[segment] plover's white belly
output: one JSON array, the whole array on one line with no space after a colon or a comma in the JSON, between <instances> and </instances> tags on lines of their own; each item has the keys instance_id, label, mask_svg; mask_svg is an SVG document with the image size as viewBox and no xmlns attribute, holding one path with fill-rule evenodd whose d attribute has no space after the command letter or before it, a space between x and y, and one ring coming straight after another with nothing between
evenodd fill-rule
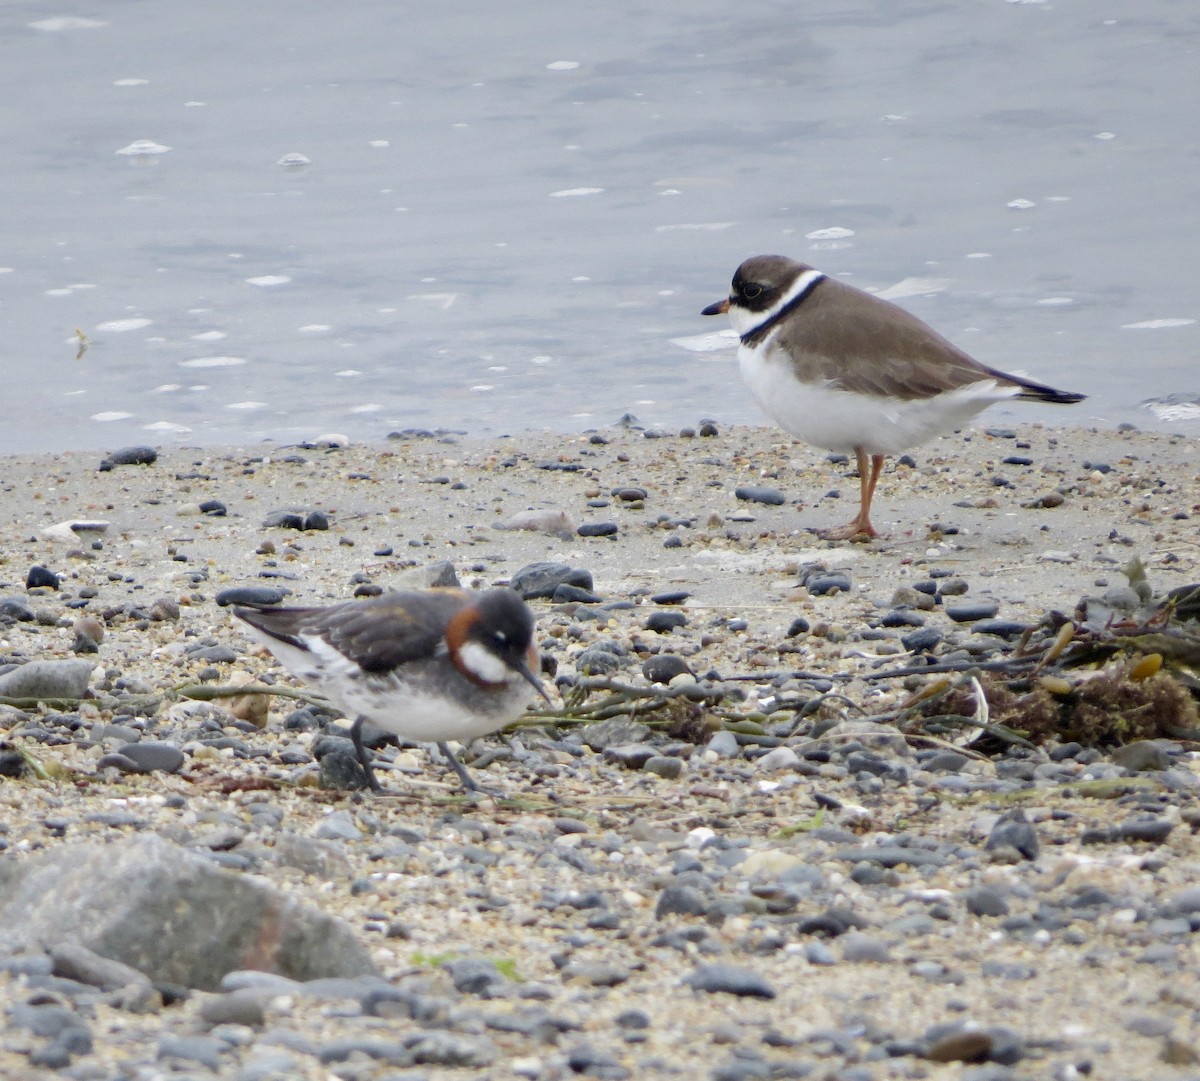
<instances>
[{"instance_id":1,"label":"plover's white belly","mask_svg":"<svg viewBox=\"0 0 1200 1081\"><path fill-rule=\"evenodd\" d=\"M852 392L825 384L810 384L795 379L785 356L742 346L738 355L742 376L761 408L784 430L812 445L842 453L853 453L858 446L871 454L897 454L962 425L991 404L1013 397L1020 388L999 386L994 380L986 379L931 398L906 400Z\"/></svg>"}]
</instances>

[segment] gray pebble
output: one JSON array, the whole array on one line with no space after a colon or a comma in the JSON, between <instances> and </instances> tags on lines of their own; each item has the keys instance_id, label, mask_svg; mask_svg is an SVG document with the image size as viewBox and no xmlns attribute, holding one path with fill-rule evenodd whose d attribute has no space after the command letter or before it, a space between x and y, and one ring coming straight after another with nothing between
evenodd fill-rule
<instances>
[{"instance_id":1,"label":"gray pebble","mask_svg":"<svg viewBox=\"0 0 1200 1081\"><path fill-rule=\"evenodd\" d=\"M643 766L644 771L652 773L669 780L677 779L683 772L685 763L679 757L656 755L647 760Z\"/></svg>"},{"instance_id":2,"label":"gray pebble","mask_svg":"<svg viewBox=\"0 0 1200 1081\"><path fill-rule=\"evenodd\" d=\"M586 522L579 525L576 531L580 537L608 537L617 535L619 528L616 522Z\"/></svg>"},{"instance_id":3,"label":"gray pebble","mask_svg":"<svg viewBox=\"0 0 1200 1081\"><path fill-rule=\"evenodd\" d=\"M135 984L149 984L149 978L139 970L129 965L103 956L76 942L67 940L53 944L49 951L55 975L109 991Z\"/></svg>"},{"instance_id":4,"label":"gray pebble","mask_svg":"<svg viewBox=\"0 0 1200 1081\"><path fill-rule=\"evenodd\" d=\"M1040 851L1040 845L1035 828L1028 820L1023 810L1016 809L1003 815L994 825L985 844L985 848L990 852L1011 851L1028 860L1036 860Z\"/></svg>"},{"instance_id":5,"label":"gray pebble","mask_svg":"<svg viewBox=\"0 0 1200 1081\"><path fill-rule=\"evenodd\" d=\"M839 939L842 958L846 962L887 963L891 961L890 948L881 940L863 932L850 931Z\"/></svg>"},{"instance_id":6,"label":"gray pebble","mask_svg":"<svg viewBox=\"0 0 1200 1081\"><path fill-rule=\"evenodd\" d=\"M981 916L997 917L1007 915L1009 911L1009 906L1007 901L1001 893L987 886L982 885L968 889L964 895L964 901L969 912L974 915Z\"/></svg>"},{"instance_id":7,"label":"gray pebble","mask_svg":"<svg viewBox=\"0 0 1200 1081\"><path fill-rule=\"evenodd\" d=\"M783 492L773 487L756 485L737 486L734 493L736 498L743 501L754 502L770 505L783 505L786 501L786 497Z\"/></svg>"},{"instance_id":8,"label":"gray pebble","mask_svg":"<svg viewBox=\"0 0 1200 1081\"><path fill-rule=\"evenodd\" d=\"M669 633L676 629L687 625L688 620L684 612L661 610L652 613L646 618L645 629L659 633Z\"/></svg>"},{"instance_id":9,"label":"gray pebble","mask_svg":"<svg viewBox=\"0 0 1200 1081\"><path fill-rule=\"evenodd\" d=\"M1161 744L1153 740L1140 740L1117 747L1111 752L1110 757L1113 763L1132 772L1162 771L1170 768L1171 762L1168 752Z\"/></svg>"},{"instance_id":10,"label":"gray pebble","mask_svg":"<svg viewBox=\"0 0 1200 1081\"><path fill-rule=\"evenodd\" d=\"M325 815L313 830L313 836L319 840L350 841L360 840L364 835L347 811L341 810Z\"/></svg>"},{"instance_id":11,"label":"gray pebble","mask_svg":"<svg viewBox=\"0 0 1200 1081\"><path fill-rule=\"evenodd\" d=\"M552 597L557 586L561 584L573 585L591 591L594 587L593 577L589 571L577 568L572 568L566 564L542 561L529 564L519 569L510 579L509 586L525 600Z\"/></svg>"},{"instance_id":12,"label":"gray pebble","mask_svg":"<svg viewBox=\"0 0 1200 1081\"><path fill-rule=\"evenodd\" d=\"M642 666L643 675L652 683L667 684L678 675L685 674L691 674L691 670L685 659L676 654L666 653L661 653L647 659Z\"/></svg>"},{"instance_id":13,"label":"gray pebble","mask_svg":"<svg viewBox=\"0 0 1200 1081\"><path fill-rule=\"evenodd\" d=\"M975 603L945 607L947 617L956 622L971 622L994 618L999 610L998 602L992 601L981 601Z\"/></svg>"},{"instance_id":14,"label":"gray pebble","mask_svg":"<svg viewBox=\"0 0 1200 1081\"><path fill-rule=\"evenodd\" d=\"M174 743L152 740L124 744L118 748L117 754L133 762L138 772L152 772L177 773L183 767L185 756L182 750Z\"/></svg>"},{"instance_id":15,"label":"gray pebble","mask_svg":"<svg viewBox=\"0 0 1200 1081\"><path fill-rule=\"evenodd\" d=\"M709 907L708 898L696 887L684 884L673 884L668 886L660 893L655 910L655 919L661 919L668 915L700 916L705 914Z\"/></svg>"},{"instance_id":16,"label":"gray pebble","mask_svg":"<svg viewBox=\"0 0 1200 1081\"><path fill-rule=\"evenodd\" d=\"M155 448L147 446L133 446L119 449L107 455L101 462L99 466L99 471L109 471L117 465L152 464L157 460L158 454Z\"/></svg>"},{"instance_id":17,"label":"gray pebble","mask_svg":"<svg viewBox=\"0 0 1200 1081\"><path fill-rule=\"evenodd\" d=\"M215 995L204 1000L200 1008L200 1017L208 1025L234 1024L259 1027L265 1023L265 1013L261 995L253 991L239 991L225 994Z\"/></svg>"},{"instance_id":18,"label":"gray pebble","mask_svg":"<svg viewBox=\"0 0 1200 1081\"><path fill-rule=\"evenodd\" d=\"M564 980L579 980L592 986L601 987L610 987L617 986L627 981L631 974L629 969L617 964L601 962L579 962L569 964L563 968L561 974Z\"/></svg>"},{"instance_id":19,"label":"gray pebble","mask_svg":"<svg viewBox=\"0 0 1200 1081\"><path fill-rule=\"evenodd\" d=\"M721 992L743 997L747 996L768 999L775 999L776 993L768 981L754 970L726 964L699 965L683 982L695 990L711 993Z\"/></svg>"},{"instance_id":20,"label":"gray pebble","mask_svg":"<svg viewBox=\"0 0 1200 1081\"><path fill-rule=\"evenodd\" d=\"M1029 625L1015 620L993 619L982 619L975 623L971 630L976 634L988 634L1008 640L1016 638L1025 633Z\"/></svg>"},{"instance_id":21,"label":"gray pebble","mask_svg":"<svg viewBox=\"0 0 1200 1081\"><path fill-rule=\"evenodd\" d=\"M220 606L226 606L231 604L258 607L281 604L290 592L287 588L259 586L242 586L226 588L215 595L215 602Z\"/></svg>"},{"instance_id":22,"label":"gray pebble","mask_svg":"<svg viewBox=\"0 0 1200 1081\"><path fill-rule=\"evenodd\" d=\"M713 734L706 745L706 749L722 757L737 757L740 752L740 746L734 733L727 730L721 730Z\"/></svg>"},{"instance_id":23,"label":"gray pebble","mask_svg":"<svg viewBox=\"0 0 1200 1081\"><path fill-rule=\"evenodd\" d=\"M793 769L799 764L800 758L793 749L787 746L778 746L756 760L759 770L770 772Z\"/></svg>"},{"instance_id":24,"label":"gray pebble","mask_svg":"<svg viewBox=\"0 0 1200 1081\"><path fill-rule=\"evenodd\" d=\"M88 696L88 684L91 672L95 667L95 661L80 658L63 660L38 660L30 661L0 676L0 697L50 699L57 698L83 698Z\"/></svg>"},{"instance_id":25,"label":"gray pebble","mask_svg":"<svg viewBox=\"0 0 1200 1081\"><path fill-rule=\"evenodd\" d=\"M177 1036L168 1034L161 1037L158 1044L157 1059L176 1059L197 1062L214 1072L221 1070L221 1053L228 1048L223 1042L207 1036Z\"/></svg>"},{"instance_id":26,"label":"gray pebble","mask_svg":"<svg viewBox=\"0 0 1200 1081\"><path fill-rule=\"evenodd\" d=\"M837 957L831 948L824 942L820 940L815 940L805 944L804 950L805 958L810 964L828 966L837 964Z\"/></svg>"},{"instance_id":27,"label":"gray pebble","mask_svg":"<svg viewBox=\"0 0 1200 1081\"><path fill-rule=\"evenodd\" d=\"M818 596L847 592L851 589L851 580L849 575L844 573L835 573L812 576L806 579L804 583L810 594Z\"/></svg>"},{"instance_id":28,"label":"gray pebble","mask_svg":"<svg viewBox=\"0 0 1200 1081\"><path fill-rule=\"evenodd\" d=\"M918 653L930 651L940 643L943 637L940 631L932 627L923 627L907 635L902 636L901 642L905 649L914 653Z\"/></svg>"},{"instance_id":29,"label":"gray pebble","mask_svg":"<svg viewBox=\"0 0 1200 1081\"><path fill-rule=\"evenodd\" d=\"M581 674L587 676L605 675L619 670L626 662L623 656L606 649L601 648L597 645L592 645L576 656L575 661L576 670Z\"/></svg>"},{"instance_id":30,"label":"gray pebble","mask_svg":"<svg viewBox=\"0 0 1200 1081\"><path fill-rule=\"evenodd\" d=\"M602 754L609 761L616 763L627 769L637 770L642 769L647 762L657 754L657 749L647 743L634 743L606 747Z\"/></svg>"}]
</instances>

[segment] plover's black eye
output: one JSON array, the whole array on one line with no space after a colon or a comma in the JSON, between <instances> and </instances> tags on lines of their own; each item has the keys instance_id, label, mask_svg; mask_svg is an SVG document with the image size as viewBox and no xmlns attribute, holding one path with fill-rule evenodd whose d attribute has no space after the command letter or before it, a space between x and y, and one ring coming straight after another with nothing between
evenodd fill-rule
<instances>
[{"instance_id":1,"label":"plover's black eye","mask_svg":"<svg viewBox=\"0 0 1200 1081\"><path fill-rule=\"evenodd\" d=\"M748 299L753 299L759 297L763 291L763 287L756 283L748 283L743 286L741 291L743 296Z\"/></svg>"}]
</instances>

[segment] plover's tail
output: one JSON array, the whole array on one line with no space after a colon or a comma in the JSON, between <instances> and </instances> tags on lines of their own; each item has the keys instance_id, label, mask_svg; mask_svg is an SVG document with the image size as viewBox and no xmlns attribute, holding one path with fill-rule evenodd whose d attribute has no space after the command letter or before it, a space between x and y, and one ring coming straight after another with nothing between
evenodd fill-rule
<instances>
[{"instance_id":1,"label":"plover's tail","mask_svg":"<svg viewBox=\"0 0 1200 1081\"><path fill-rule=\"evenodd\" d=\"M1051 404L1072 404L1083 400L1088 396L1082 393L1063 391L1024 377L989 369L990 372L1003 382L1020 388L1015 398L1019 400L1039 401Z\"/></svg>"}]
</instances>

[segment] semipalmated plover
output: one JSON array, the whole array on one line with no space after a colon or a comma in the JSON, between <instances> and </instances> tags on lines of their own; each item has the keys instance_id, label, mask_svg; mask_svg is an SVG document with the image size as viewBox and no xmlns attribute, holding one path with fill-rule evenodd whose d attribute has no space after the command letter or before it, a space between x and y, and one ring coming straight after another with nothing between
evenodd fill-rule
<instances>
[{"instance_id":1,"label":"semipalmated plover","mask_svg":"<svg viewBox=\"0 0 1200 1081\"><path fill-rule=\"evenodd\" d=\"M536 692L550 701L535 672L540 664L533 642L534 622L530 609L514 591L502 588L480 592L452 589L396 592L321 608L233 609L252 634L296 675L314 684L354 722L349 733L371 789L381 791L360 733L364 722L409 741L437 743L468 790L478 787L447 745L450 740L469 741L500 729L520 715Z\"/></svg>"},{"instance_id":2,"label":"semipalmated plover","mask_svg":"<svg viewBox=\"0 0 1200 1081\"><path fill-rule=\"evenodd\" d=\"M729 297L703 309L704 316L727 312L740 339L738 355L741 373L761 408L787 432L815 446L856 455L860 481L860 508L854 520L842 527L821 532L831 540L878 535L869 518L872 499L885 456L902 452L938 434L955 429L989 405L1010 398L1064 404L1081 401L1086 395L1063 391L980 364L908 311L784 256L765 255L748 258L735 272Z\"/></svg>"}]
</instances>

